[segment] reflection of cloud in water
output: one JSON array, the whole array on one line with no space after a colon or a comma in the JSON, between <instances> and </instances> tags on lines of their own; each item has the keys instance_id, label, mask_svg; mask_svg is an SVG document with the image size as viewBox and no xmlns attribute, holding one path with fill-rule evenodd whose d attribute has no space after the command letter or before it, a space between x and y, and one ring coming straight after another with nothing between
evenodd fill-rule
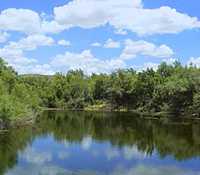
<instances>
[{"instance_id":1,"label":"reflection of cloud in water","mask_svg":"<svg viewBox=\"0 0 200 175\"><path fill-rule=\"evenodd\" d=\"M120 154L118 150L116 149L108 148L110 149L107 149L105 153L108 160L111 160L115 158L120 156Z\"/></svg>"},{"instance_id":2,"label":"reflection of cloud in water","mask_svg":"<svg viewBox=\"0 0 200 175\"><path fill-rule=\"evenodd\" d=\"M58 155L57 155L60 160L64 160L70 157L70 153L63 151L58 152Z\"/></svg>"},{"instance_id":3,"label":"reflection of cloud in water","mask_svg":"<svg viewBox=\"0 0 200 175\"><path fill-rule=\"evenodd\" d=\"M70 143L65 140L63 141L62 142L62 146L63 144L65 148L68 148L70 144Z\"/></svg>"},{"instance_id":4,"label":"reflection of cloud in water","mask_svg":"<svg viewBox=\"0 0 200 175\"><path fill-rule=\"evenodd\" d=\"M171 166L161 167L154 167L148 166L141 165L137 166L127 170L126 168L118 168L110 175L200 175L200 172L198 172L186 170Z\"/></svg>"},{"instance_id":5,"label":"reflection of cloud in water","mask_svg":"<svg viewBox=\"0 0 200 175\"><path fill-rule=\"evenodd\" d=\"M92 138L90 136L83 138L83 139L81 143L83 149L85 150L89 150L92 144Z\"/></svg>"},{"instance_id":6,"label":"reflection of cloud in water","mask_svg":"<svg viewBox=\"0 0 200 175\"><path fill-rule=\"evenodd\" d=\"M97 150L91 150L91 154L95 157L98 157L101 153Z\"/></svg>"},{"instance_id":7,"label":"reflection of cloud in water","mask_svg":"<svg viewBox=\"0 0 200 175\"><path fill-rule=\"evenodd\" d=\"M41 152L37 151L33 148L28 147L25 151L21 153L20 157L26 161L26 162L31 163L39 164L43 164L47 162L50 162L52 159L52 154L49 152Z\"/></svg>"},{"instance_id":8,"label":"reflection of cloud in water","mask_svg":"<svg viewBox=\"0 0 200 175\"><path fill-rule=\"evenodd\" d=\"M8 175L72 175L72 172L66 170L62 168L54 166L47 166L33 165L29 165L31 166L21 167L17 167L5 174Z\"/></svg>"},{"instance_id":9,"label":"reflection of cloud in water","mask_svg":"<svg viewBox=\"0 0 200 175\"><path fill-rule=\"evenodd\" d=\"M124 155L125 159L129 160L134 159L144 159L146 156L146 154L139 151L138 151L137 147L134 146L130 147L126 147L128 146L124 147Z\"/></svg>"},{"instance_id":10,"label":"reflection of cloud in water","mask_svg":"<svg viewBox=\"0 0 200 175\"><path fill-rule=\"evenodd\" d=\"M76 171L72 171L55 166L49 166L33 165L31 166L21 167L17 167L10 171L5 174L6 175L104 175L106 174L102 172L88 171L84 170ZM142 165L139 165L135 167L129 169L120 167L117 168L111 173L105 175L200 175L200 172L198 172L186 170L171 166L165 167L154 167Z\"/></svg>"},{"instance_id":11,"label":"reflection of cloud in water","mask_svg":"<svg viewBox=\"0 0 200 175\"><path fill-rule=\"evenodd\" d=\"M71 171L60 167L54 166L46 166L34 165L30 165L32 166L21 167L17 167L10 171L5 174L6 175L102 175L104 174L93 171L82 170L78 171Z\"/></svg>"}]
</instances>

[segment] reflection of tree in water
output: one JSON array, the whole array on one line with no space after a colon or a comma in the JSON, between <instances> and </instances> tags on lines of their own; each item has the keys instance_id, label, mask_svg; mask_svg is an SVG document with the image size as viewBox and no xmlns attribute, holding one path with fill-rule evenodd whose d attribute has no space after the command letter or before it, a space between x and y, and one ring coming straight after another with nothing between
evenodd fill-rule
<instances>
[{"instance_id":1,"label":"reflection of tree in water","mask_svg":"<svg viewBox=\"0 0 200 175\"><path fill-rule=\"evenodd\" d=\"M0 136L0 175L4 174L7 170L13 167L17 164L17 154L19 151L23 151L30 142L31 142L32 138L32 130L29 128L20 128L22 129L18 129L12 130L6 133L1 133Z\"/></svg>"},{"instance_id":2,"label":"reflection of tree in water","mask_svg":"<svg viewBox=\"0 0 200 175\"><path fill-rule=\"evenodd\" d=\"M81 143L84 137L89 136L100 142L109 141L114 146L121 148L128 146L136 146L138 150L147 154L151 155L156 149L162 158L170 154L178 160L188 159L196 156L200 156L200 124L188 123L181 124L176 122L153 120L148 120L142 119L131 113L111 113L77 112L54 112L50 111L43 114L37 122L37 127L30 127L14 129L5 134L0 134L0 175L5 173L9 169L13 167L17 164L17 153L24 150L32 140L38 136L43 135L52 134L57 141L62 142L64 141Z\"/></svg>"},{"instance_id":3,"label":"reflection of tree in water","mask_svg":"<svg viewBox=\"0 0 200 175\"><path fill-rule=\"evenodd\" d=\"M39 123L43 129L43 133L47 132L52 132L57 140L62 140L64 139L70 142L81 142L84 136L90 135L94 139L101 141L109 141L112 145L120 147L137 145L138 150L146 153L151 155L154 150L157 150L161 157L164 157L168 155L172 155L178 160L186 159L200 155L200 125L196 123L186 122L182 124L178 122L154 120L148 120L142 119L130 113L116 113L72 112L64 113L60 112L54 113L50 112L49 114L44 114L43 119Z\"/></svg>"}]
</instances>

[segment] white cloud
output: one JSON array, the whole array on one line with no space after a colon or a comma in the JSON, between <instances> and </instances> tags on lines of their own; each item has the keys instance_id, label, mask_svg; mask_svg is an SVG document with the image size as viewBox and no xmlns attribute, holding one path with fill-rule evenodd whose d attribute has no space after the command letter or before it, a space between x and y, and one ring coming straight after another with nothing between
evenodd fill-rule
<instances>
[{"instance_id":1,"label":"white cloud","mask_svg":"<svg viewBox=\"0 0 200 175\"><path fill-rule=\"evenodd\" d=\"M17 42L10 42L2 48L0 48L0 57L4 58L9 64L9 65L13 66L16 70L17 71L22 74L27 73L49 74L51 74L55 73L51 70L50 65L46 64L40 65L37 60L32 58L27 58L24 53L24 51L27 51L34 50L39 47L42 46L51 46L54 42L54 40L50 37L49 37L42 35L31 35L27 37L22 39Z\"/></svg>"},{"instance_id":2,"label":"white cloud","mask_svg":"<svg viewBox=\"0 0 200 175\"><path fill-rule=\"evenodd\" d=\"M188 15L177 12L176 9L173 9L169 7L159 7L161 8L153 9L142 9L144 8L136 9L130 8L123 12L110 23L117 28L123 29L127 29L140 35L165 34L168 33L178 33L183 31L187 29L200 28L200 22L197 18L188 16Z\"/></svg>"},{"instance_id":3,"label":"white cloud","mask_svg":"<svg viewBox=\"0 0 200 175\"><path fill-rule=\"evenodd\" d=\"M41 27L40 32L43 33L59 33L68 28L66 28L66 27L59 24L55 21L49 21L43 20L41 23Z\"/></svg>"},{"instance_id":4,"label":"white cloud","mask_svg":"<svg viewBox=\"0 0 200 175\"><path fill-rule=\"evenodd\" d=\"M89 74L96 73L108 73L116 69L126 67L126 65L123 60L117 59L110 59L104 60L96 58L91 52L90 50L86 50L80 53L76 53L66 52L66 53L62 55L58 55L51 61L50 65L54 68L56 72L59 71L65 72L69 70L71 70L82 69L85 73Z\"/></svg>"},{"instance_id":5,"label":"white cloud","mask_svg":"<svg viewBox=\"0 0 200 175\"><path fill-rule=\"evenodd\" d=\"M134 40L127 39L125 42L125 47L120 57L122 59L130 59L136 57L137 55L148 56L162 58L167 58L172 56L173 54L173 50L167 46L165 45L156 46L155 44L141 40L137 41L132 41Z\"/></svg>"},{"instance_id":6,"label":"white cloud","mask_svg":"<svg viewBox=\"0 0 200 175\"><path fill-rule=\"evenodd\" d=\"M35 63L34 63L27 65L14 65L20 74L35 74L48 75L52 75L56 73L52 68L51 65L47 64L40 64L37 62Z\"/></svg>"},{"instance_id":7,"label":"white cloud","mask_svg":"<svg viewBox=\"0 0 200 175\"><path fill-rule=\"evenodd\" d=\"M34 33L38 33L40 30L40 25L41 21L40 20L40 16L35 12L31 10L25 9L19 9L12 8L4 10L0 14L0 29L4 30L13 31L17 31L31 34Z\"/></svg>"},{"instance_id":8,"label":"white cloud","mask_svg":"<svg viewBox=\"0 0 200 175\"><path fill-rule=\"evenodd\" d=\"M141 71L149 69L153 69L155 72L157 70L160 64L161 63L147 62L145 63L141 66L136 67L138 68L138 71ZM179 61L175 58L169 58L167 59L163 59L162 62L164 62L169 65L171 65L177 61Z\"/></svg>"},{"instance_id":9,"label":"white cloud","mask_svg":"<svg viewBox=\"0 0 200 175\"><path fill-rule=\"evenodd\" d=\"M44 33L58 33L62 31L73 27L90 28L105 26L107 23L114 27L115 33L120 34L127 34L127 30L141 35L163 34L170 33L178 33L188 29L200 28L200 22L198 18L189 16L189 15L178 12L176 10L166 6L155 9L145 9L142 4L142 0L119 0L115 1L111 0L73 0L62 6L54 8L53 20L48 19L48 21L44 16L44 14L39 15L38 13L32 10L26 9L21 9L11 8L1 11L0 16L0 30L7 31L14 31L23 32L27 34Z\"/></svg>"},{"instance_id":10,"label":"white cloud","mask_svg":"<svg viewBox=\"0 0 200 175\"><path fill-rule=\"evenodd\" d=\"M58 43L58 45L65 46L70 46L71 45L70 41L63 40L59 40Z\"/></svg>"},{"instance_id":11,"label":"white cloud","mask_svg":"<svg viewBox=\"0 0 200 175\"><path fill-rule=\"evenodd\" d=\"M108 39L104 45L105 48L120 48L120 44L121 46L120 42L115 41L110 38L111 39Z\"/></svg>"},{"instance_id":12,"label":"white cloud","mask_svg":"<svg viewBox=\"0 0 200 175\"><path fill-rule=\"evenodd\" d=\"M101 43L97 42L91 44L91 46L96 47L101 47L101 46L105 48L120 48L121 47L121 43L117 41L112 40L114 39L109 38L105 43L105 44L102 45Z\"/></svg>"},{"instance_id":13,"label":"white cloud","mask_svg":"<svg viewBox=\"0 0 200 175\"><path fill-rule=\"evenodd\" d=\"M196 58L192 57L193 58L190 58L187 64L187 65L191 65L192 63L192 65L198 67L196 68L200 68L200 57Z\"/></svg>"},{"instance_id":14,"label":"white cloud","mask_svg":"<svg viewBox=\"0 0 200 175\"><path fill-rule=\"evenodd\" d=\"M105 25L113 15L113 11L118 10L118 13L121 8L134 7L141 7L140 0L125 0L127 1L121 0L116 1L110 0L74 0L63 6L57 7L54 8L55 20L59 22L61 24L70 27L76 26L84 28L99 27L97 26Z\"/></svg>"},{"instance_id":15,"label":"white cloud","mask_svg":"<svg viewBox=\"0 0 200 175\"><path fill-rule=\"evenodd\" d=\"M10 8L3 10L0 14L0 30L9 31L15 31L22 32L27 34L46 33L58 33L64 30L64 29L68 29L66 27L59 24L55 21L48 21L42 17L43 15L40 16L37 12L34 11L29 9L22 9Z\"/></svg>"},{"instance_id":16,"label":"white cloud","mask_svg":"<svg viewBox=\"0 0 200 175\"><path fill-rule=\"evenodd\" d=\"M123 35L127 35L128 33L126 30L118 29L114 31L116 33L114 34Z\"/></svg>"},{"instance_id":17,"label":"white cloud","mask_svg":"<svg viewBox=\"0 0 200 175\"><path fill-rule=\"evenodd\" d=\"M114 70L127 67L124 61L116 58L114 59L103 59L97 58L92 54L90 50L86 50L80 53L76 53L66 52L65 54L61 54L56 56L48 63L44 64L40 64L38 60L32 58L28 58L24 55L26 51L34 50L41 46L50 46L55 42L52 38L47 36L35 34L22 39L17 42L10 42L2 48L0 48L0 57L5 58L6 61L12 66L21 74L29 73L44 74L48 74L52 75L56 72L66 72L70 70L82 69L86 74L99 73L109 73Z\"/></svg>"},{"instance_id":18,"label":"white cloud","mask_svg":"<svg viewBox=\"0 0 200 175\"><path fill-rule=\"evenodd\" d=\"M140 35L162 34L169 33L176 33L181 32L187 29L200 28L200 21L195 17L190 17L189 15L178 12L176 10L166 6L155 9L145 9L142 4L142 0L120 0L116 1L110 0L74 0L63 6L53 8L54 10L55 20L61 25L65 26L66 28L75 27L89 28L98 27L104 25L108 23L109 24L119 31L129 30L136 33Z\"/></svg>"},{"instance_id":19,"label":"white cloud","mask_svg":"<svg viewBox=\"0 0 200 175\"><path fill-rule=\"evenodd\" d=\"M10 35L6 32L1 32L0 30L0 43L5 43L8 39Z\"/></svg>"},{"instance_id":20,"label":"white cloud","mask_svg":"<svg viewBox=\"0 0 200 175\"><path fill-rule=\"evenodd\" d=\"M4 58L6 62L7 62L17 70L19 69L16 69L22 66L24 67L30 64L34 64L38 61L34 59L29 59L25 57L23 51L18 49L13 49L4 48L0 49L0 57Z\"/></svg>"},{"instance_id":21,"label":"white cloud","mask_svg":"<svg viewBox=\"0 0 200 175\"><path fill-rule=\"evenodd\" d=\"M19 42L10 42L9 45L6 45L5 48L12 49L12 50L15 49L29 50L33 50L40 46L51 46L54 42L54 40L50 37L43 35L37 34L35 35L31 35L18 41Z\"/></svg>"},{"instance_id":22,"label":"white cloud","mask_svg":"<svg viewBox=\"0 0 200 175\"><path fill-rule=\"evenodd\" d=\"M175 58L169 58L167 59L163 59L162 62L164 62L168 64L169 65L171 65L177 61L179 60Z\"/></svg>"},{"instance_id":23,"label":"white cloud","mask_svg":"<svg viewBox=\"0 0 200 175\"><path fill-rule=\"evenodd\" d=\"M93 43L92 42L91 46L96 47L101 47L102 46L101 43L97 42Z\"/></svg>"},{"instance_id":24,"label":"white cloud","mask_svg":"<svg viewBox=\"0 0 200 175\"><path fill-rule=\"evenodd\" d=\"M146 62L141 66L135 66L135 69L139 71L139 72L144 71L148 69L153 69L155 72L157 70L160 64L160 63L150 62ZM174 63L179 60L175 58L168 58L166 59L162 59L162 61L160 62L164 62L168 65L173 65L173 63ZM189 61L188 64L189 66Z\"/></svg>"},{"instance_id":25,"label":"white cloud","mask_svg":"<svg viewBox=\"0 0 200 175\"><path fill-rule=\"evenodd\" d=\"M143 66L139 71L143 70L152 69L155 71L158 69L159 64L157 63L147 62L146 64L145 62Z\"/></svg>"}]
</instances>

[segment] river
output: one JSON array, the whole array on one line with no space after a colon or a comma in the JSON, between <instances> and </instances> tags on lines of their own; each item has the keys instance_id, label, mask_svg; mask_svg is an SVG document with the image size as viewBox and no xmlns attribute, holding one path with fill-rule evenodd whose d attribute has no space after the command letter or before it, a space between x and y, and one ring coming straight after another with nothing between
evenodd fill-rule
<instances>
[{"instance_id":1,"label":"river","mask_svg":"<svg viewBox=\"0 0 200 175\"><path fill-rule=\"evenodd\" d=\"M158 120L142 118L132 113L123 113L83 112L45 111L37 120L35 124L29 126L12 129L4 133L0 133L0 175L200 175L200 122L174 119L167 118Z\"/></svg>"}]
</instances>

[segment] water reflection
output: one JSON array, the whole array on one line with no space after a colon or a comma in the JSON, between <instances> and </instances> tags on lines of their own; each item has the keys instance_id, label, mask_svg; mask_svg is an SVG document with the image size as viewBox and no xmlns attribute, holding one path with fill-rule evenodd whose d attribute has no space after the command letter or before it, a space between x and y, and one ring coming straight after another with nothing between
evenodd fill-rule
<instances>
[{"instance_id":1,"label":"water reflection","mask_svg":"<svg viewBox=\"0 0 200 175\"><path fill-rule=\"evenodd\" d=\"M29 174L34 175L98 175L100 174L105 175L166 175L200 175L200 124L187 121L159 120L150 120L142 119L130 113L99 113L77 112L51 112L45 113L35 125L24 128L20 128L12 130L8 133L4 134L0 134L0 174L5 175L25 175Z\"/></svg>"}]
</instances>

